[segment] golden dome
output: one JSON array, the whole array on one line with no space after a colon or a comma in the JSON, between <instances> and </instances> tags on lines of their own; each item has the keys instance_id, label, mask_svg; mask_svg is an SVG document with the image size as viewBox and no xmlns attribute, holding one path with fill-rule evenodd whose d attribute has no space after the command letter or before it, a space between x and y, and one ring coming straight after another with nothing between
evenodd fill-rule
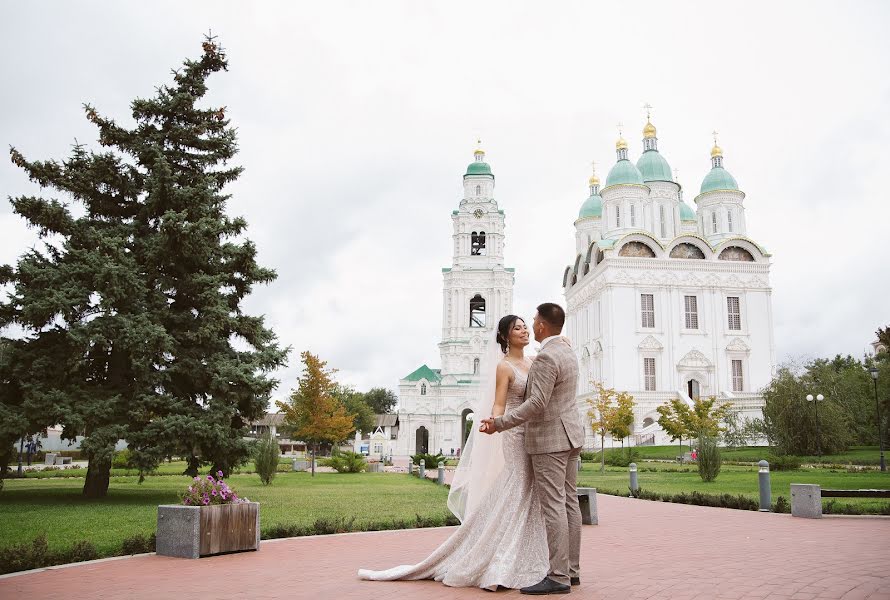
<instances>
[{"instance_id":1,"label":"golden dome","mask_svg":"<svg viewBox=\"0 0 890 600\"><path fill-rule=\"evenodd\" d=\"M486 153L481 148L477 148L474 152L474 155L483 155Z\"/></svg>"},{"instance_id":2,"label":"golden dome","mask_svg":"<svg viewBox=\"0 0 890 600\"><path fill-rule=\"evenodd\" d=\"M619 137L619 138L616 142L616 149L620 150L621 149L625 149L629 148L627 142L622 138L624 137Z\"/></svg>"},{"instance_id":3,"label":"golden dome","mask_svg":"<svg viewBox=\"0 0 890 600\"><path fill-rule=\"evenodd\" d=\"M647 121L647 124L644 126L643 131L644 138L648 139L656 137L656 129L654 125Z\"/></svg>"},{"instance_id":4,"label":"golden dome","mask_svg":"<svg viewBox=\"0 0 890 600\"><path fill-rule=\"evenodd\" d=\"M715 144L711 151L711 157L713 158L717 156L722 156L723 153L721 148L715 143Z\"/></svg>"},{"instance_id":5,"label":"golden dome","mask_svg":"<svg viewBox=\"0 0 890 600\"><path fill-rule=\"evenodd\" d=\"M593 174L589 179L589 185L593 186L594 185L599 185L600 181L597 175Z\"/></svg>"}]
</instances>

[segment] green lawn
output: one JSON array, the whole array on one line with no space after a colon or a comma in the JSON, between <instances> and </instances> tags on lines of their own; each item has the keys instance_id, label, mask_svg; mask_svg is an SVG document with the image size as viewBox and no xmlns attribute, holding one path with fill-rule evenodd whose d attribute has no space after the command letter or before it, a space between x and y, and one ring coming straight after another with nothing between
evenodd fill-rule
<instances>
[{"instance_id":1,"label":"green lawn","mask_svg":"<svg viewBox=\"0 0 890 600\"><path fill-rule=\"evenodd\" d=\"M638 483L643 490L671 494L696 491L711 494L742 494L755 499L759 498L758 476L757 467L724 465L717 479L710 483L702 481L695 466L680 466L661 463L639 462ZM802 469L797 471L780 471L771 473L771 490L773 503L780 495L790 501L790 483L813 483L829 489L890 489L890 472L869 471L852 473L844 471L825 469ZM596 464L584 463L579 479L580 486L627 492L629 485L629 474L627 468L607 467L606 473L600 473ZM836 501L840 503L856 504L864 508L888 505L888 500L867 500L843 498ZM647 469L657 469L653 473Z\"/></svg>"},{"instance_id":2,"label":"green lawn","mask_svg":"<svg viewBox=\"0 0 890 600\"><path fill-rule=\"evenodd\" d=\"M800 457L804 463L879 465L879 447L857 447L853 446L846 452L834 455L812 456L806 456ZM679 444L664 446L639 446L634 448L642 459L650 459L673 460L682 453L690 450L688 445L684 444L681 451ZM744 462L757 462L773 452L769 447L746 447L744 448L730 449L722 448L721 450L724 460Z\"/></svg>"},{"instance_id":3,"label":"green lawn","mask_svg":"<svg viewBox=\"0 0 890 600\"><path fill-rule=\"evenodd\" d=\"M190 478L179 476L149 477L140 485L135 477L116 477L112 479L108 497L97 501L84 499L81 493L83 479L7 479L0 495L0 547L31 540L42 532L46 533L50 547L62 549L81 539L93 542L102 556L112 554L119 550L122 539L140 533L148 536L156 530L157 504L179 503L178 494L188 486ZM313 478L307 473L279 473L272 486L263 486L257 475L234 475L227 480L239 495L261 503L261 528L279 524L310 525L318 519L354 518L361 523L446 515L447 488L404 475L378 473L344 474L319 473Z\"/></svg>"}]
</instances>

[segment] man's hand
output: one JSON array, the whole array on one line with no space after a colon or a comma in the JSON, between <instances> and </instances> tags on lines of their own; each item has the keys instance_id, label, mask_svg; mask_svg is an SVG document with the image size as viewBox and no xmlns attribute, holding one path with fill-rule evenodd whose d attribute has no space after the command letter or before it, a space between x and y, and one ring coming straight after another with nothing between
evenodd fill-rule
<instances>
[{"instance_id":1,"label":"man's hand","mask_svg":"<svg viewBox=\"0 0 890 600\"><path fill-rule=\"evenodd\" d=\"M494 418L490 417L482 420L482 424L479 429L480 432L488 434L492 434L496 432L494 424Z\"/></svg>"}]
</instances>

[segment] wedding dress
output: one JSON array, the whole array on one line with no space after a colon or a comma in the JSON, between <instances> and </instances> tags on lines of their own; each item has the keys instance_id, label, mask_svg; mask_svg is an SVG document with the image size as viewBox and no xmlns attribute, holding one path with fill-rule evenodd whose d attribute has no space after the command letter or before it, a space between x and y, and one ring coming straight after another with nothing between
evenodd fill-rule
<instances>
[{"instance_id":1,"label":"wedding dress","mask_svg":"<svg viewBox=\"0 0 890 600\"><path fill-rule=\"evenodd\" d=\"M504 466L473 510L467 514L458 529L428 557L418 564L397 566L384 571L359 570L360 579L383 581L433 579L453 587L475 587L496 589L498 585L508 588L520 588L538 583L548 574L549 556L544 524L538 499L534 492L531 460L524 448L524 425L493 435L502 436ZM523 400L528 375L508 362L514 371L514 380L507 392L506 411L519 407Z\"/></svg>"}]
</instances>

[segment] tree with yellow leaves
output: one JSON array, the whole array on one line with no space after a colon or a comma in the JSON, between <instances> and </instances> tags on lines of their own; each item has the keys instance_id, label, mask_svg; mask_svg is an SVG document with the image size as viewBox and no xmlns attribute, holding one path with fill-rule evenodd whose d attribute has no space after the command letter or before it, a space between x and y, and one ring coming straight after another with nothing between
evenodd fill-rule
<instances>
[{"instance_id":1,"label":"tree with yellow leaves","mask_svg":"<svg viewBox=\"0 0 890 600\"><path fill-rule=\"evenodd\" d=\"M300 353L304 368L297 387L291 394L289 402L276 401L276 404L283 414L285 425L293 430L293 436L307 443L312 448L312 477L315 473L315 459L319 443L335 444L346 438L354 429L354 417L335 395L338 389L337 383L333 377L337 369L326 369L327 362L307 351Z\"/></svg>"},{"instance_id":2,"label":"tree with yellow leaves","mask_svg":"<svg viewBox=\"0 0 890 600\"><path fill-rule=\"evenodd\" d=\"M601 472L605 472L605 450L604 439L606 434L614 427L617 411L617 407L613 405L613 398L617 395L614 389L606 388L599 382L593 382L597 390L597 395L587 400L590 407L587 413L593 430L601 439Z\"/></svg>"}]
</instances>

